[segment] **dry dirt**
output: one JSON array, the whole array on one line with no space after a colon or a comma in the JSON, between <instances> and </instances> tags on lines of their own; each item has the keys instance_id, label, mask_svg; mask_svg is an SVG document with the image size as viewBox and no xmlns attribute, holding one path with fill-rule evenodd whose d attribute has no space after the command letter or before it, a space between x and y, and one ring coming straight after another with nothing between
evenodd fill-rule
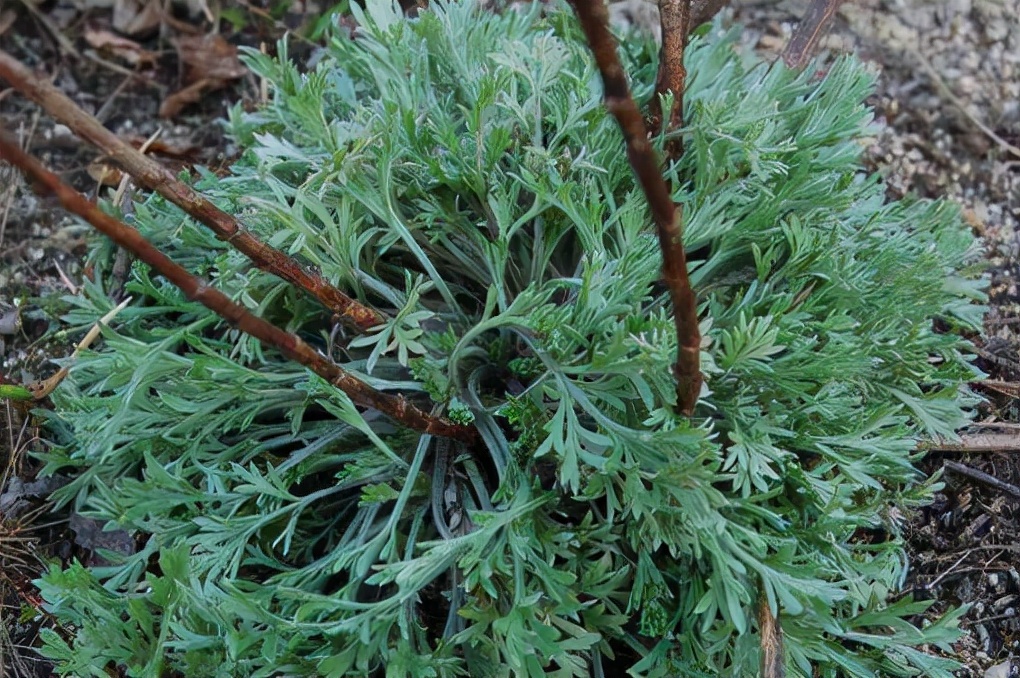
<instances>
[{"instance_id":1,"label":"dry dirt","mask_svg":"<svg viewBox=\"0 0 1020 678\"><path fill-rule=\"evenodd\" d=\"M844 4L822 46L833 53L853 51L881 71L880 88L871 100L882 128L868 148L869 163L886 175L890 196L952 197L963 206L967 219L986 245L991 300L984 334L975 338L982 368L992 381L974 388L987 398L971 439L989 443L979 450L936 450L922 464L927 473L941 472L946 461L985 471L1008 488L949 472L937 503L913 517L910 526L914 593L939 600L937 608L972 603L963 623L967 633L955 655L967 665L961 676L1004 678L1020 673L1009 664L1020 652L1020 501L1007 489L1020 487L1020 295L1017 288L1020 264L1020 0L857 0ZM207 31L201 3L175 4L174 21L150 34L131 36L153 59L134 66L108 44L95 48L87 38L104 29L117 35L109 3L59 1L26 3L0 3L0 47L54 74L57 86L124 138L146 139L160 124L168 147L184 156L175 161L218 166L230 155L214 123L232 101L258 99L257 83L244 76L207 92L169 121L159 118L160 106L190 80L173 45L189 23ZM0 167L0 383L27 383L56 369L46 359L67 355L69 340L55 333L57 307L39 300L55 293L72 294L81 280L85 247L83 230L50 204L21 189L18 179ZM36 466L24 451L43 447L24 411L5 401L0 406L0 535L0 676L49 676L49 668L29 651L48 619L29 615L19 621L20 611L37 609L38 600L29 580L40 572L43 557L64 558L81 547L64 516L46 515L45 485L34 485ZM35 154L82 191L96 193L96 180L86 171L97 154L0 84L1 126L22 136ZM734 2L731 18L747 25L747 42L769 57L780 53L808 0ZM274 23L244 3L249 22L235 32L220 28L230 44L270 42L283 33L281 22L299 23L308 17L289 15ZM617 11L617 16L654 16L643 0Z\"/></svg>"}]
</instances>

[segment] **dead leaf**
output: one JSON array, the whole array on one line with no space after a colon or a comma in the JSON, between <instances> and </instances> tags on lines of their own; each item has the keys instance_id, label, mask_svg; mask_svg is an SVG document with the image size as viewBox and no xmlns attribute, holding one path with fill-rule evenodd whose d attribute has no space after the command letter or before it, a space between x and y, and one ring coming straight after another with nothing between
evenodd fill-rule
<instances>
[{"instance_id":1,"label":"dead leaf","mask_svg":"<svg viewBox=\"0 0 1020 678\"><path fill-rule=\"evenodd\" d=\"M90 177L100 185L110 187L116 187L120 182L123 175L119 169L101 159L95 159L87 165L86 170Z\"/></svg>"},{"instance_id":2,"label":"dead leaf","mask_svg":"<svg viewBox=\"0 0 1020 678\"><path fill-rule=\"evenodd\" d=\"M83 36L87 43L98 50L112 55L134 66L156 63L156 55L145 49L139 44L131 39L119 36L110 31L102 29L95 29L87 28Z\"/></svg>"},{"instance_id":3,"label":"dead leaf","mask_svg":"<svg viewBox=\"0 0 1020 678\"><path fill-rule=\"evenodd\" d=\"M33 499L44 500L54 491L68 484L71 479L60 474L28 482L16 476L11 478L4 492L0 494L0 513L5 519L12 521L32 507Z\"/></svg>"},{"instance_id":4,"label":"dead leaf","mask_svg":"<svg viewBox=\"0 0 1020 678\"><path fill-rule=\"evenodd\" d=\"M165 118L172 118L176 116L188 105L199 102L204 94L208 91L212 91L224 87L227 83L222 80L204 78L168 96L162 103L159 110L159 116Z\"/></svg>"},{"instance_id":5,"label":"dead leaf","mask_svg":"<svg viewBox=\"0 0 1020 678\"><path fill-rule=\"evenodd\" d=\"M975 211L971 209L965 209L962 215L966 224L973 230L976 235L983 236L986 234L986 225L977 215Z\"/></svg>"},{"instance_id":6,"label":"dead leaf","mask_svg":"<svg viewBox=\"0 0 1020 678\"><path fill-rule=\"evenodd\" d=\"M129 135L123 138L138 150L145 146L145 154L160 156L173 159L193 162L197 160L201 153L201 149L193 144L174 143L166 140L158 139L153 141L136 135Z\"/></svg>"},{"instance_id":7,"label":"dead leaf","mask_svg":"<svg viewBox=\"0 0 1020 678\"><path fill-rule=\"evenodd\" d=\"M218 34L210 35L181 35L172 40L177 50L180 61L184 68L184 88L168 96L161 105L159 115L166 118L174 117L189 104L197 103L205 93L225 87L229 81L242 77L248 72L237 56L237 48Z\"/></svg>"},{"instance_id":8,"label":"dead leaf","mask_svg":"<svg viewBox=\"0 0 1020 678\"><path fill-rule=\"evenodd\" d=\"M163 16L160 0L115 0L112 23L114 28L123 34L135 37L140 37L150 35L160 26Z\"/></svg>"},{"instance_id":9,"label":"dead leaf","mask_svg":"<svg viewBox=\"0 0 1020 678\"><path fill-rule=\"evenodd\" d=\"M171 15L165 13L162 17L163 25L170 29L172 33L184 35L199 35L205 32L199 23L178 19Z\"/></svg>"},{"instance_id":10,"label":"dead leaf","mask_svg":"<svg viewBox=\"0 0 1020 678\"><path fill-rule=\"evenodd\" d=\"M237 48L218 34L209 35L180 35L172 41L177 49L180 61L186 66L185 82L190 83L200 80L216 80L229 81L243 77L248 71L238 58Z\"/></svg>"},{"instance_id":11,"label":"dead leaf","mask_svg":"<svg viewBox=\"0 0 1020 678\"><path fill-rule=\"evenodd\" d=\"M110 563L94 552L103 549L125 556L133 555L137 550L134 540L130 533L121 529L106 529L107 523L72 512L69 521L69 526L75 533L75 543L82 548L93 552L90 562L94 565L102 565Z\"/></svg>"}]
</instances>

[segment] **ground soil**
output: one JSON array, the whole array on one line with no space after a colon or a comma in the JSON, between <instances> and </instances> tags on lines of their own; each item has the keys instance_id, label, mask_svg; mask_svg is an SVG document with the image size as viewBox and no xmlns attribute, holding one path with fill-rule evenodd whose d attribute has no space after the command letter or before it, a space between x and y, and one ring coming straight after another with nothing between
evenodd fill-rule
<instances>
[{"instance_id":1,"label":"ground soil","mask_svg":"<svg viewBox=\"0 0 1020 678\"><path fill-rule=\"evenodd\" d=\"M920 464L927 474L948 471L936 504L908 517L912 570L908 586L917 596L937 599L934 613L955 605L972 604L962 623L967 633L953 654L967 665L961 675L1003 678L1016 674L1010 663L1020 652L1020 454L1020 294L1017 287L1020 266L1020 0L859 0L843 5L821 47L833 53L854 52L880 71L880 87L871 100L880 127L868 147L868 163L886 176L889 196L949 197L959 202L970 225L983 238L991 298L984 333L972 338L978 348L978 364L990 377L974 387L986 400L964 446L937 448ZM234 77L209 89L170 118L160 117L160 107L196 77L180 59L180 36L211 31L204 3L172 3L172 15L137 35L102 2L27 2L0 4L0 48L53 75L56 86L125 139L145 140L160 126L165 162L220 167L234 154L214 122L237 100L252 105L261 95L251 76ZM69 354L69 339L59 334L60 303L42 300L76 292L86 266L86 232L51 202L32 195L11 171L0 167L0 383L29 383L56 371L49 359ZM51 668L31 651L50 620L37 613L40 601L30 581L41 572L46 558L88 557L73 515L48 513L45 496L54 483L37 479L38 464L26 452L47 446L27 410L5 400L0 405L0 676L46 676ZM81 191L96 194L98 154L0 82L0 126L18 135L34 154ZM735 2L728 19L745 23L747 43L768 57L780 54L808 0L742 0ZM243 19L234 29L222 21L217 28L227 45L271 43L286 30L316 19L298 2L294 13L269 17L259 3L237 3ZM135 64L131 45L118 45L108 35L131 38L146 55ZM959 468L983 471L1001 484L961 472ZM649 15L645 6L622 15Z\"/></svg>"}]
</instances>

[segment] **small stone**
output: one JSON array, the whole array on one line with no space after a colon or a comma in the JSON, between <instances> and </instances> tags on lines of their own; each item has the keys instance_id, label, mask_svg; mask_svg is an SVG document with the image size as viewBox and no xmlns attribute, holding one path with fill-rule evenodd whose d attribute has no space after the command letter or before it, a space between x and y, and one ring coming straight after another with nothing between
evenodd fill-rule
<instances>
[{"instance_id":1,"label":"small stone","mask_svg":"<svg viewBox=\"0 0 1020 678\"><path fill-rule=\"evenodd\" d=\"M999 664L994 665L985 670L982 678L1009 678L1012 666L1011 660L1007 660Z\"/></svg>"}]
</instances>

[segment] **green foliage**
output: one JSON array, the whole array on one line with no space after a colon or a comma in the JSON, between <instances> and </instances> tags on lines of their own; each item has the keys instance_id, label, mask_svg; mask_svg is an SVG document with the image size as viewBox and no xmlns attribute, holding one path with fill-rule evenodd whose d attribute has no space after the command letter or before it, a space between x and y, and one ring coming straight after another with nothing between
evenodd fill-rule
<instances>
[{"instance_id":1,"label":"green foliage","mask_svg":"<svg viewBox=\"0 0 1020 678\"><path fill-rule=\"evenodd\" d=\"M359 338L332 329L325 312L286 284L258 271L158 197L136 206L136 225L165 251L251 309L319 346L376 387L406 395L477 427L484 443L475 450L399 429L319 379L233 330L143 267L134 267L128 289L142 301L124 310L98 350L83 354L55 398L52 427L62 443L46 455L47 469L78 472L57 497L84 513L136 534L140 551L103 568L53 568L41 584L49 609L76 631L70 639L47 635L46 651L67 675L104 677L111 661L133 676L407 675L422 676L755 675L759 654L755 605L760 593L782 615L790 676L951 676L952 663L917 650L953 641L958 612L920 629L912 623L928 606L900 595L907 568L895 514L926 502L935 488L911 467L919 439L952 434L973 402L961 385L976 374L957 335L933 331L933 318L956 327L975 326L981 314L972 239L949 203L884 201L882 182L861 170L859 138L867 133L872 75L853 59L836 60L823 77L759 63L736 50L737 31L709 30L689 47L687 154L669 174L687 219L685 237L703 320L706 391L692 424L675 416L671 367L676 341L647 208L633 181L618 131L601 106L599 78L569 13L496 15L441 1L413 21L371 0L364 11L352 4L360 28L355 39L337 34L312 72L252 51L249 66L273 85L273 101L256 114L235 110L228 126L246 151L229 178L203 177L198 186L268 240L393 319ZM109 309L103 246L97 247L97 277L66 319L83 328ZM639 101L648 100L654 75L653 46L630 39L623 54Z\"/></svg>"}]
</instances>

